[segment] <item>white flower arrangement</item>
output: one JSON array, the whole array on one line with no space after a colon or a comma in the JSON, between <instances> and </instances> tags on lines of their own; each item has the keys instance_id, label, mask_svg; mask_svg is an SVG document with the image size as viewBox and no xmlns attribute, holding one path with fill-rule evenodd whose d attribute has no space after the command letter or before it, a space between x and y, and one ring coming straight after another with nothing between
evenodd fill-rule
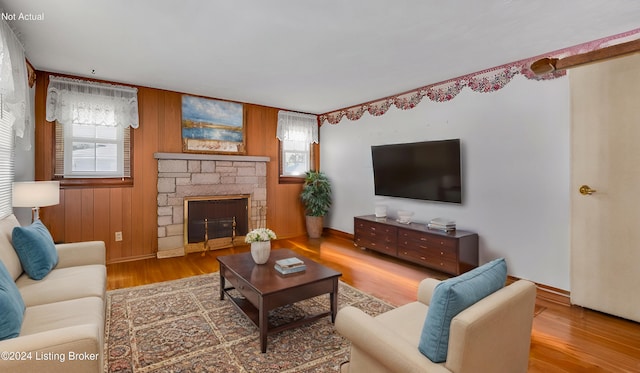
<instances>
[{"instance_id":1,"label":"white flower arrangement","mask_svg":"<svg viewBox=\"0 0 640 373\"><path fill-rule=\"evenodd\" d=\"M269 241L277 238L275 233L271 230L267 228L258 228L249 232L245 237L245 242L247 243L260 242Z\"/></svg>"}]
</instances>

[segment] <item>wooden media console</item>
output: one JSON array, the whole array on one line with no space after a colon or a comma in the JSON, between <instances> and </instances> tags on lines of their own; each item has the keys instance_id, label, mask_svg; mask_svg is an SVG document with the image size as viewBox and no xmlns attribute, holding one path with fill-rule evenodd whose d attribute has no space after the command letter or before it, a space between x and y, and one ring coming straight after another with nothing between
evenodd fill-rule
<instances>
[{"instance_id":1,"label":"wooden media console","mask_svg":"<svg viewBox=\"0 0 640 373\"><path fill-rule=\"evenodd\" d=\"M354 245L366 248L399 258L450 274L458 275L478 266L478 235L473 232L458 230L446 232L427 228L426 224L414 223L406 224L397 222L389 218L377 218L373 215L354 217Z\"/></svg>"}]
</instances>

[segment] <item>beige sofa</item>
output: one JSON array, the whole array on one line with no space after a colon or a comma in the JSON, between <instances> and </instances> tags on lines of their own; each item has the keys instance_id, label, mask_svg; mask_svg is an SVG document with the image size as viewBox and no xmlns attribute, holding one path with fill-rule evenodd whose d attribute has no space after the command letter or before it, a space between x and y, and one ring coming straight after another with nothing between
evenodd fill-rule
<instances>
[{"instance_id":1,"label":"beige sofa","mask_svg":"<svg viewBox=\"0 0 640 373\"><path fill-rule=\"evenodd\" d=\"M106 287L105 244L99 241L63 244L57 244L58 264L47 276L38 281L31 279L24 273L18 257L12 245L12 229L19 224L15 216L11 215L0 221L0 259L15 281L26 307L20 333L17 337L0 341L0 351L3 355L0 364L0 372L103 372L104 346L105 297Z\"/></svg>"},{"instance_id":2,"label":"beige sofa","mask_svg":"<svg viewBox=\"0 0 640 373\"><path fill-rule=\"evenodd\" d=\"M417 301L397 308L373 318L355 307L345 307L339 311L336 321L337 331L351 341L350 361L341 367L341 373L421 372L456 373L525 373L527 369L536 290L534 284L528 281L520 280L480 300L454 317L451 323L446 362L435 364L418 350L421 333L435 286L440 282L433 279L425 279L419 285Z\"/></svg>"}]
</instances>

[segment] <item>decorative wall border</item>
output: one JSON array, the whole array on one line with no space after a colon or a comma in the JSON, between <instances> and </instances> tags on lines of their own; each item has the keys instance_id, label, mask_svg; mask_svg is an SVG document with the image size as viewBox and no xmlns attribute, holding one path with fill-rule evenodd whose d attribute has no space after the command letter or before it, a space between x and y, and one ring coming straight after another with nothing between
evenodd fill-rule
<instances>
[{"instance_id":1,"label":"decorative wall border","mask_svg":"<svg viewBox=\"0 0 640 373\"><path fill-rule=\"evenodd\" d=\"M493 92L501 89L509 83L515 75L520 74L531 80L548 80L558 78L566 75L566 71L556 71L543 75L538 76L533 73L530 68L531 63L544 57L557 58L562 58L588 52L629 41L634 40L640 37L640 28L627 32L581 44L571 47L495 67L422 87L406 92L338 110L322 114L318 118L320 125L326 122L333 124L339 123L343 117L353 121L360 119L366 111L373 116L380 116L385 114L392 105L401 110L407 110L416 107L425 96L432 101L443 102L452 100L466 87L476 92Z\"/></svg>"}]
</instances>

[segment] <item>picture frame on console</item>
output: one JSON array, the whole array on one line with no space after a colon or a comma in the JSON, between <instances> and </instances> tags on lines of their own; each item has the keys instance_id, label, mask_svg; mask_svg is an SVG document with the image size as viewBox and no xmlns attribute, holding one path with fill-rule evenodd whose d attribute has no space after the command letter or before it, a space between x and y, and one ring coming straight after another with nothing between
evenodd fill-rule
<instances>
[{"instance_id":1,"label":"picture frame on console","mask_svg":"<svg viewBox=\"0 0 640 373\"><path fill-rule=\"evenodd\" d=\"M242 103L233 102L186 95L182 95L181 114L183 152L195 153L241 155L246 154L246 139L244 107Z\"/></svg>"}]
</instances>

